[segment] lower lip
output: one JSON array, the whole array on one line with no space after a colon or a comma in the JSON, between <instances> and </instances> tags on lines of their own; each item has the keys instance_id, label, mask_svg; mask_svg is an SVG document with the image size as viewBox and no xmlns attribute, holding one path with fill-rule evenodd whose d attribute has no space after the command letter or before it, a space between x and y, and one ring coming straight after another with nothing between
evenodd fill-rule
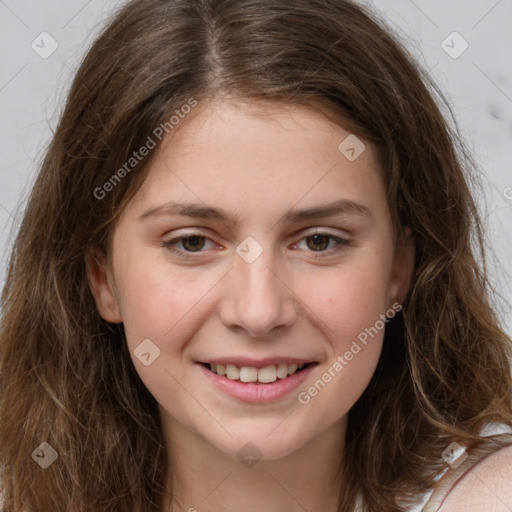
<instances>
[{"instance_id":1,"label":"lower lip","mask_svg":"<svg viewBox=\"0 0 512 512\"><path fill-rule=\"evenodd\" d=\"M214 373L201 364L198 364L200 369L207 378L222 391L240 400L250 403L266 403L276 401L284 397L300 386L308 377L316 364L312 364L301 371L290 376L284 379L280 379L273 383L243 383L239 381L234 381Z\"/></svg>"}]
</instances>

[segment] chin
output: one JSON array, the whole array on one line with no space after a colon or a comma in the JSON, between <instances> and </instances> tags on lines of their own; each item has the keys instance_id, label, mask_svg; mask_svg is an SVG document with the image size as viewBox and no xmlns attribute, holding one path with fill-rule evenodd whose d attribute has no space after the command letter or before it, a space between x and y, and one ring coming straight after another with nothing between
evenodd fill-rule
<instances>
[{"instance_id":1,"label":"chin","mask_svg":"<svg viewBox=\"0 0 512 512\"><path fill-rule=\"evenodd\" d=\"M205 441L216 447L220 451L229 456L235 457L243 462L244 457L249 457L260 460L272 460L284 458L307 444L308 439L294 435L293 428L291 431L288 424L286 429L275 428L282 422L284 418L278 420L274 419L264 422L256 422L252 419L249 425L244 426L240 425L235 428L226 428L234 437L224 436L220 439L205 438ZM304 432L304 428L299 430Z\"/></svg>"}]
</instances>

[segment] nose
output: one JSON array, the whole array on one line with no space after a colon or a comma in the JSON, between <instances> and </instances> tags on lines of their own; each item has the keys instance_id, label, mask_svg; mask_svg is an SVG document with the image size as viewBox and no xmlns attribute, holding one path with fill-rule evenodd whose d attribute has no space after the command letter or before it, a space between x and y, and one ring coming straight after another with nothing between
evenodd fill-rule
<instances>
[{"instance_id":1,"label":"nose","mask_svg":"<svg viewBox=\"0 0 512 512\"><path fill-rule=\"evenodd\" d=\"M233 268L226 277L224 292L220 308L220 316L224 325L233 330L243 331L252 337L269 337L276 331L293 324L296 320L299 303L293 291L273 262L270 251L264 251L257 259L249 263L237 255L234 259Z\"/></svg>"}]
</instances>

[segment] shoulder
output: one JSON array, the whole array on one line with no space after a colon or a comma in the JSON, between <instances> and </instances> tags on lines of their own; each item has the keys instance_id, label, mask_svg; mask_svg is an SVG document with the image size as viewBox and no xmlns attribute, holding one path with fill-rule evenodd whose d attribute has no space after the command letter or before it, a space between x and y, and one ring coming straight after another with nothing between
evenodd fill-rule
<instances>
[{"instance_id":1,"label":"shoulder","mask_svg":"<svg viewBox=\"0 0 512 512\"><path fill-rule=\"evenodd\" d=\"M474 512L510 512L512 508L512 446L502 448L488 456L468 472L455 486L447 496L439 512L466 512L470 510Z\"/></svg>"}]
</instances>

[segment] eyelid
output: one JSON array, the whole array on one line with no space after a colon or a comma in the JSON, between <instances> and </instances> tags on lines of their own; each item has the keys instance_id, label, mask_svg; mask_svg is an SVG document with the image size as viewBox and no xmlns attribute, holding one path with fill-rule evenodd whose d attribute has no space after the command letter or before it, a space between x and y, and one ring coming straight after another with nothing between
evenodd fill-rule
<instances>
[{"instance_id":1,"label":"eyelid","mask_svg":"<svg viewBox=\"0 0 512 512\"><path fill-rule=\"evenodd\" d=\"M208 241L217 246L218 244L212 240L211 236L205 234L200 231L192 231L190 232L179 233L168 238L163 241L163 245L171 249L172 251L172 245L177 242L184 239L189 238L196 236L199 238L203 238ZM174 251L183 254L188 254L192 255L195 252L189 252L178 250ZM197 251L196 255L199 254L206 251Z\"/></svg>"},{"instance_id":2,"label":"eyelid","mask_svg":"<svg viewBox=\"0 0 512 512\"><path fill-rule=\"evenodd\" d=\"M330 235L334 237L344 238L348 238L350 235L348 231L344 230L338 229L338 231L332 231L333 228L312 227L314 228L304 228L297 231L292 234L289 238L296 238L301 232L303 237L311 236L315 234L325 234ZM185 238L195 236L203 237L211 240L211 235L203 233L198 227L195 231L188 231L181 233L178 229L178 233L173 235L169 240L176 239Z\"/></svg>"},{"instance_id":3,"label":"eyelid","mask_svg":"<svg viewBox=\"0 0 512 512\"><path fill-rule=\"evenodd\" d=\"M332 256L348 246L352 246L352 241L349 237L345 235L341 235L341 237L339 233L334 233L327 228L314 228L310 230L303 233L301 237L297 242L293 244L295 246L301 243L305 239L315 235L325 235L332 240L336 241L336 246L328 250L320 251L306 251L314 255L315 258L319 258Z\"/></svg>"},{"instance_id":4,"label":"eyelid","mask_svg":"<svg viewBox=\"0 0 512 512\"><path fill-rule=\"evenodd\" d=\"M314 227L316 228L311 228L304 230L299 231L303 233L303 237L311 236L315 234L323 234L330 235L334 237L342 238L347 237L348 239L349 234L348 232L340 229L336 232L332 231L331 228L324 228ZM344 233L340 233L341 230Z\"/></svg>"},{"instance_id":5,"label":"eyelid","mask_svg":"<svg viewBox=\"0 0 512 512\"><path fill-rule=\"evenodd\" d=\"M347 237L348 233L346 235L342 235L333 232L328 228L315 227L305 231L301 231L302 235L301 238L293 245L296 245L306 238L317 234L326 235L334 239L337 243L336 247L326 251L307 251L313 254L318 254L318 258L322 257L322 255L331 255L344 247L351 245L351 240ZM179 233L168 239L164 240L163 245L168 249L184 258L192 259L195 258L199 258L201 254L207 252L206 250L195 251L185 251L174 248L174 244L180 240L196 236L200 238L203 238L218 246L211 237L198 230L194 231ZM294 235L297 236L298 232Z\"/></svg>"}]
</instances>

